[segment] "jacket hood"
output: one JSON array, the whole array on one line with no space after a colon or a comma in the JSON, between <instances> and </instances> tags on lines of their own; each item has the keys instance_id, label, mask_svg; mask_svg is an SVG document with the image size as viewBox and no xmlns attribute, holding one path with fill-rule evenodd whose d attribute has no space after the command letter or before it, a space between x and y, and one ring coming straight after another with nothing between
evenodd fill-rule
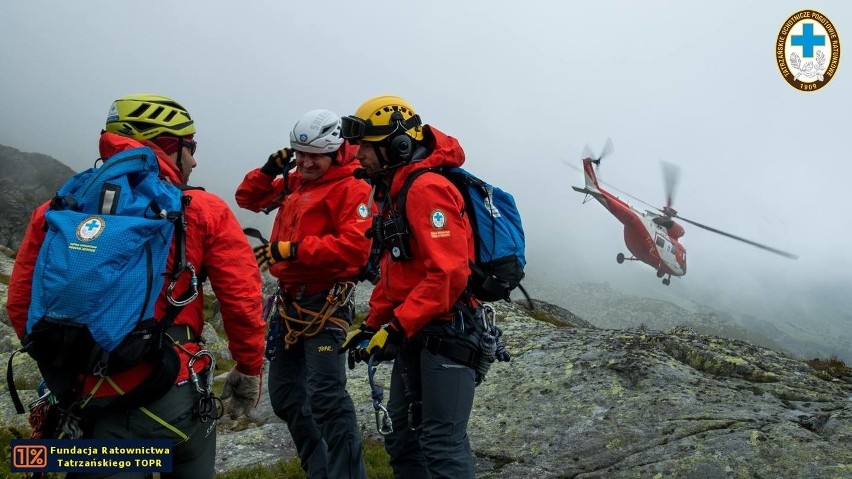
<instances>
[{"instance_id":1,"label":"jacket hood","mask_svg":"<svg viewBox=\"0 0 852 479\"><path fill-rule=\"evenodd\" d=\"M160 169L160 177L171 181L178 184L183 183L182 175L174 162L165 152L152 142L147 140L141 142L132 138L105 131L100 137L99 148L101 158L106 159L118 153L131 149L142 147L147 147L151 149L157 157Z\"/></svg>"},{"instance_id":2,"label":"jacket hood","mask_svg":"<svg viewBox=\"0 0 852 479\"><path fill-rule=\"evenodd\" d=\"M391 196L395 196L401 188L405 178L415 171L427 168L442 167L450 168L459 167L464 164L465 158L464 152L459 142L455 138L445 134L427 124L424 128L424 142L426 147L430 152L427 157L404 166L400 167L394 175L393 184L391 188Z\"/></svg>"}]
</instances>

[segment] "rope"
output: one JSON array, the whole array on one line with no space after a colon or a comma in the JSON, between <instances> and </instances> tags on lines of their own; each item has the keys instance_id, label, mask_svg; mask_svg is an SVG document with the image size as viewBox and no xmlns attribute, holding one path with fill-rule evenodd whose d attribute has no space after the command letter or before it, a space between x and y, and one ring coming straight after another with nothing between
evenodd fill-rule
<instances>
[{"instance_id":1,"label":"rope","mask_svg":"<svg viewBox=\"0 0 852 479\"><path fill-rule=\"evenodd\" d=\"M283 339L286 349L298 342L301 337L311 337L320 333L329 322L346 332L349 326L348 321L332 316L336 311L351 299L351 293L354 288L354 283L340 283L329 291L325 303L319 311L313 311L302 307L296 302L291 303L300 317L296 318L286 315L287 308L283 297L279 294L276 299L276 305L279 315L288 329Z\"/></svg>"}]
</instances>

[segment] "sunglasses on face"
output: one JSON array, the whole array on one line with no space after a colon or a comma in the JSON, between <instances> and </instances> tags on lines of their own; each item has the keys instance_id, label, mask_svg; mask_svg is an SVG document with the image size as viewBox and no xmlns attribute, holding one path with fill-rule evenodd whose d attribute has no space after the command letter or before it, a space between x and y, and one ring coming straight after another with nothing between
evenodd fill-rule
<instances>
[{"instance_id":1,"label":"sunglasses on face","mask_svg":"<svg viewBox=\"0 0 852 479\"><path fill-rule=\"evenodd\" d=\"M195 155L197 148L197 142L193 140L189 140L182 138L180 138L180 147L182 148L184 147L189 148L191 155Z\"/></svg>"}]
</instances>

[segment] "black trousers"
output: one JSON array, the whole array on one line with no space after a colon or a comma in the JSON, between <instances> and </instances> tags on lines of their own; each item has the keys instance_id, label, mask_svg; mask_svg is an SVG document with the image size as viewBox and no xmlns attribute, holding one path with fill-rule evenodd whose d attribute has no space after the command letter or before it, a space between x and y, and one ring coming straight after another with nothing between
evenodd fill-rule
<instances>
[{"instance_id":1,"label":"black trousers","mask_svg":"<svg viewBox=\"0 0 852 479\"><path fill-rule=\"evenodd\" d=\"M352 400L346 389L346 355L337 353L345 337L345 332L329 323L323 331L312 337L301 337L299 341L284 350L284 344L279 344L275 358L270 362L269 379L269 391L272 407L277 416L286 421L300 458L301 465L308 478L367 479L363 458L361 436ZM325 300L325 294L299 301L301 307L318 312ZM351 310L339 310L335 315L351 323ZM297 313L291 308L287 313L295 317Z\"/></svg>"},{"instance_id":2,"label":"black trousers","mask_svg":"<svg viewBox=\"0 0 852 479\"><path fill-rule=\"evenodd\" d=\"M202 422L194 416L193 409L199 397L198 392L190 382L180 386L174 386L161 398L146 406L146 409L187 436L185 440L173 431L159 423L139 409L98 411L92 420L91 432L85 436L90 439L172 439L176 441L173 451L173 469L171 473L162 473L160 478L191 479L211 479L215 478L216 430L216 419ZM65 479L125 478L138 479L150 477L145 473L118 472L113 474L95 474L69 473Z\"/></svg>"},{"instance_id":3,"label":"black trousers","mask_svg":"<svg viewBox=\"0 0 852 479\"><path fill-rule=\"evenodd\" d=\"M385 438L386 449L390 456L390 461L396 479L437 479L441 478L468 479L475 478L475 466L467 432L467 427L473 403L475 385L474 370L440 354L433 354L413 342L405 344L399 357L395 360L392 373L390 395L387 407L393 424L393 432ZM406 381L414 381L420 388L422 427L416 431L411 431L408 417L410 398L406 394Z\"/></svg>"}]
</instances>

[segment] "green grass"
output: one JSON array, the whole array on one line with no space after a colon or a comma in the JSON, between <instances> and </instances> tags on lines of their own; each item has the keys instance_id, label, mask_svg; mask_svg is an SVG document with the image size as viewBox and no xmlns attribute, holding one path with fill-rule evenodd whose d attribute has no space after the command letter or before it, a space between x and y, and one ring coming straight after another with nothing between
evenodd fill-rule
<instances>
[{"instance_id":1,"label":"green grass","mask_svg":"<svg viewBox=\"0 0 852 479\"><path fill-rule=\"evenodd\" d=\"M300 466L298 458L294 458L267 466L252 466L233 470L216 475L216 479L301 479L306 477ZM367 471L367 477L371 479L393 479L393 474L389 464L389 458L381 442L373 440L365 439L363 446L365 463Z\"/></svg>"},{"instance_id":2,"label":"green grass","mask_svg":"<svg viewBox=\"0 0 852 479\"><path fill-rule=\"evenodd\" d=\"M217 474L215 478L220 479L300 479L306 477L300 466L298 458L285 461L281 461L270 466L254 466L232 470L224 473Z\"/></svg>"}]
</instances>

